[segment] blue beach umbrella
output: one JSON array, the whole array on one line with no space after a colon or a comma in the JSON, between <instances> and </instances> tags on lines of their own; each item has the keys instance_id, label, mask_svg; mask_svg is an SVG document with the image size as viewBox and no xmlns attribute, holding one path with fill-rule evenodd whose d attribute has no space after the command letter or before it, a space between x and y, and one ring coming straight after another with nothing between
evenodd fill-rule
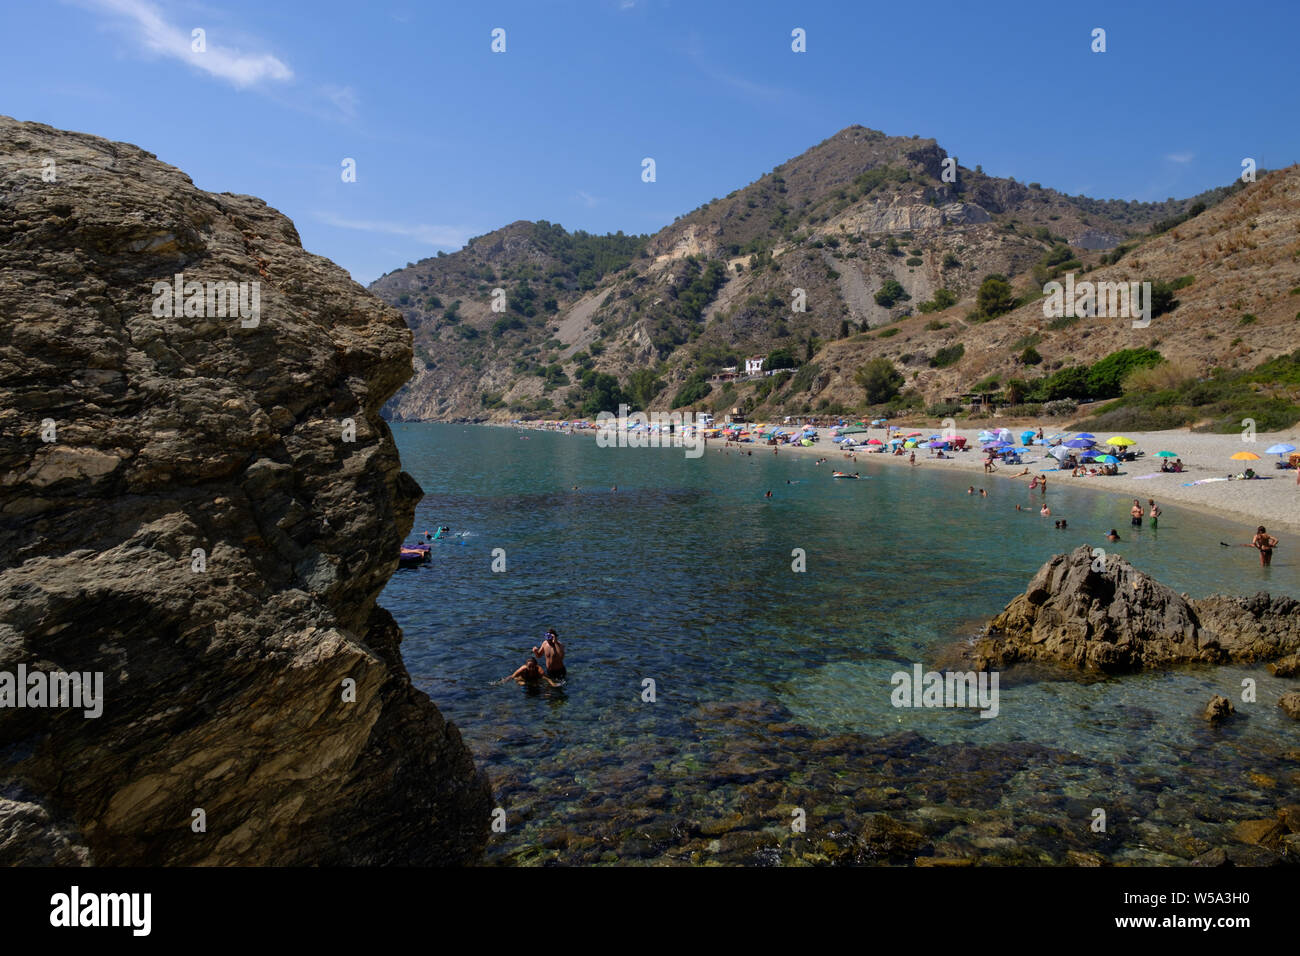
<instances>
[{"instance_id":1,"label":"blue beach umbrella","mask_svg":"<svg viewBox=\"0 0 1300 956\"><path fill-rule=\"evenodd\" d=\"M1296 449L1294 445L1283 443L1281 444L1275 444L1266 450L1266 454L1276 454L1280 455L1295 451Z\"/></svg>"},{"instance_id":2,"label":"blue beach umbrella","mask_svg":"<svg viewBox=\"0 0 1300 956\"><path fill-rule=\"evenodd\" d=\"M1098 456L1094 459L1105 464L1115 464L1119 463L1119 459L1114 456L1106 454L1108 455L1104 455Z\"/></svg>"},{"instance_id":3,"label":"blue beach umbrella","mask_svg":"<svg viewBox=\"0 0 1300 956\"><path fill-rule=\"evenodd\" d=\"M1095 442L1091 440L1080 439L1076 438L1063 443L1064 447L1075 448L1090 448Z\"/></svg>"}]
</instances>

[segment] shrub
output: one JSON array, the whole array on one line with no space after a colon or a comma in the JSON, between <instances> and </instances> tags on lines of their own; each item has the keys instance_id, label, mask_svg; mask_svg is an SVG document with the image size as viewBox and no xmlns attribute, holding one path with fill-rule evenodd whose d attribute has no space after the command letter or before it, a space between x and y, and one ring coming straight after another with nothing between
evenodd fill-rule
<instances>
[{"instance_id":1,"label":"shrub","mask_svg":"<svg viewBox=\"0 0 1300 956\"><path fill-rule=\"evenodd\" d=\"M885 329L878 333L877 338L883 339L896 335L901 331L896 325Z\"/></svg>"},{"instance_id":2,"label":"shrub","mask_svg":"<svg viewBox=\"0 0 1300 956\"><path fill-rule=\"evenodd\" d=\"M999 274L993 274L986 277L979 288L976 298L976 310L973 317L978 321L986 321L1011 311L1018 304L1010 284L1005 277Z\"/></svg>"},{"instance_id":3,"label":"shrub","mask_svg":"<svg viewBox=\"0 0 1300 956\"><path fill-rule=\"evenodd\" d=\"M930 366L934 368L946 368L955 364L964 356L964 346L961 342L953 345L940 348L930 360Z\"/></svg>"},{"instance_id":4,"label":"shrub","mask_svg":"<svg viewBox=\"0 0 1300 956\"><path fill-rule=\"evenodd\" d=\"M962 411L963 406L959 403L937 403L926 408L926 415L940 419L954 416Z\"/></svg>"},{"instance_id":5,"label":"shrub","mask_svg":"<svg viewBox=\"0 0 1300 956\"><path fill-rule=\"evenodd\" d=\"M1187 360L1176 359L1163 361L1154 365L1135 368L1126 375L1121 384L1124 393L1135 392L1153 392L1161 390L1178 389L1188 385L1196 379L1197 375L1195 365Z\"/></svg>"},{"instance_id":6,"label":"shrub","mask_svg":"<svg viewBox=\"0 0 1300 956\"><path fill-rule=\"evenodd\" d=\"M870 360L856 371L854 381L864 389L868 403L873 405L888 402L898 394L904 382L903 376L887 358L879 357Z\"/></svg>"},{"instance_id":7,"label":"shrub","mask_svg":"<svg viewBox=\"0 0 1300 956\"><path fill-rule=\"evenodd\" d=\"M896 302L910 300L911 296L906 292L901 284L896 279L889 279L884 282L880 290L875 293L874 299L877 304L890 309Z\"/></svg>"},{"instance_id":8,"label":"shrub","mask_svg":"<svg viewBox=\"0 0 1300 956\"><path fill-rule=\"evenodd\" d=\"M697 372L683 384L674 397L670 408L675 409L697 402L710 394L713 387Z\"/></svg>"},{"instance_id":9,"label":"shrub","mask_svg":"<svg viewBox=\"0 0 1300 956\"><path fill-rule=\"evenodd\" d=\"M1019 359L1022 364L1029 365L1036 365L1042 363L1042 356L1031 346L1027 346L1020 354Z\"/></svg>"},{"instance_id":10,"label":"shrub","mask_svg":"<svg viewBox=\"0 0 1300 956\"><path fill-rule=\"evenodd\" d=\"M944 255L942 263L942 269L961 268L961 262L953 253L949 252Z\"/></svg>"},{"instance_id":11,"label":"shrub","mask_svg":"<svg viewBox=\"0 0 1300 956\"><path fill-rule=\"evenodd\" d=\"M1059 399L1041 404L1041 414L1050 417L1061 417L1074 414L1078 411L1078 402L1068 399Z\"/></svg>"},{"instance_id":12,"label":"shrub","mask_svg":"<svg viewBox=\"0 0 1300 956\"><path fill-rule=\"evenodd\" d=\"M957 296L946 288L939 288L935 293L933 299L920 303L919 308L922 313L926 313L945 310L958 302Z\"/></svg>"}]
</instances>

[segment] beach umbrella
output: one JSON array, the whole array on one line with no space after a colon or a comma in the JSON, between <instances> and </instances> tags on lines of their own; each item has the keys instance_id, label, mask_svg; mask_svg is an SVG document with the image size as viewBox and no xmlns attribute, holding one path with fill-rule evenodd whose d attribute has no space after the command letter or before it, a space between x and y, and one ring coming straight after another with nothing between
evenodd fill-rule
<instances>
[{"instance_id":1,"label":"beach umbrella","mask_svg":"<svg viewBox=\"0 0 1300 956\"><path fill-rule=\"evenodd\" d=\"M1020 435L1021 440L1024 445L1029 445L1036 433L1033 429L1023 431Z\"/></svg>"},{"instance_id":2,"label":"beach umbrella","mask_svg":"<svg viewBox=\"0 0 1300 956\"><path fill-rule=\"evenodd\" d=\"M928 441L928 447L935 448L942 448L947 446L947 442L941 441Z\"/></svg>"},{"instance_id":3,"label":"beach umbrella","mask_svg":"<svg viewBox=\"0 0 1300 956\"><path fill-rule=\"evenodd\" d=\"M1275 444L1266 450L1266 454L1276 454L1280 455L1295 451L1296 450L1294 445L1284 443L1282 444Z\"/></svg>"},{"instance_id":4,"label":"beach umbrella","mask_svg":"<svg viewBox=\"0 0 1300 956\"><path fill-rule=\"evenodd\" d=\"M1121 436L1113 436L1104 443L1108 445L1124 447L1131 446L1137 444L1134 440Z\"/></svg>"},{"instance_id":5,"label":"beach umbrella","mask_svg":"<svg viewBox=\"0 0 1300 956\"><path fill-rule=\"evenodd\" d=\"M1232 460L1236 460L1251 461L1260 460L1260 456L1251 452L1243 451L1233 454L1231 457Z\"/></svg>"},{"instance_id":6,"label":"beach umbrella","mask_svg":"<svg viewBox=\"0 0 1300 956\"><path fill-rule=\"evenodd\" d=\"M1177 453L1171 451L1163 450L1156 453L1156 457L1169 458L1174 458L1178 457Z\"/></svg>"},{"instance_id":7,"label":"beach umbrella","mask_svg":"<svg viewBox=\"0 0 1300 956\"><path fill-rule=\"evenodd\" d=\"M1069 448L1088 448L1095 444L1093 441L1081 439L1072 439L1063 443L1063 446Z\"/></svg>"},{"instance_id":8,"label":"beach umbrella","mask_svg":"<svg viewBox=\"0 0 1300 956\"><path fill-rule=\"evenodd\" d=\"M1086 439L1095 441L1095 437L1093 434L1084 432L1085 433L1078 433L1073 437L1080 439Z\"/></svg>"},{"instance_id":9,"label":"beach umbrella","mask_svg":"<svg viewBox=\"0 0 1300 956\"><path fill-rule=\"evenodd\" d=\"M911 438L915 438L922 437L922 433L918 431L910 432L906 437Z\"/></svg>"},{"instance_id":10,"label":"beach umbrella","mask_svg":"<svg viewBox=\"0 0 1300 956\"><path fill-rule=\"evenodd\" d=\"M1111 455L1101 455L1096 458L1096 460L1106 464L1115 464L1119 463L1119 459Z\"/></svg>"},{"instance_id":11,"label":"beach umbrella","mask_svg":"<svg viewBox=\"0 0 1300 956\"><path fill-rule=\"evenodd\" d=\"M873 445L880 445L884 444L880 439L872 438L866 444Z\"/></svg>"}]
</instances>

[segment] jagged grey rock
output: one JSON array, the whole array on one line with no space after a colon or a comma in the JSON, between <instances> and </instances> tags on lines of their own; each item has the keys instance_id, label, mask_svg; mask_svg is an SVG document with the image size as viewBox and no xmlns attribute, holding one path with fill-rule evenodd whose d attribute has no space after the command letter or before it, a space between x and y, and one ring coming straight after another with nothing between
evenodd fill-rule
<instances>
[{"instance_id":1,"label":"jagged grey rock","mask_svg":"<svg viewBox=\"0 0 1300 956\"><path fill-rule=\"evenodd\" d=\"M1024 661L1052 661L1094 671L1119 672L1197 662L1206 663L1273 660L1300 651L1300 602L1288 597L1261 593L1251 597L1214 596L1198 600L1188 599L1140 571L1116 554L1101 554L1085 544L1070 553L1053 556L1034 576L1024 594L1016 597L989 624L973 650L980 668L1000 668Z\"/></svg>"}]
</instances>

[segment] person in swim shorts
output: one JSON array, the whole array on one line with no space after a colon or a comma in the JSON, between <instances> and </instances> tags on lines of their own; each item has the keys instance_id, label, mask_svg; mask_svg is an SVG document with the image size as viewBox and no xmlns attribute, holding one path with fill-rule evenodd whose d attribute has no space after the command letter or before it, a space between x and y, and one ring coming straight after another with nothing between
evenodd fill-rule
<instances>
[{"instance_id":1,"label":"person in swim shorts","mask_svg":"<svg viewBox=\"0 0 1300 956\"><path fill-rule=\"evenodd\" d=\"M1144 511L1142 507L1139 499L1134 499L1131 511L1131 524L1135 527L1140 527L1142 523Z\"/></svg>"},{"instance_id":2,"label":"person in swim shorts","mask_svg":"<svg viewBox=\"0 0 1300 956\"><path fill-rule=\"evenodd\" d=\"M540 647L533 647L532 652L535 657L544 657L545 661L547 674L555 680L564 679L568 674L564 663L565 647L559 640L555 630L551 627Z\"/></svg>"}]
</instances>

